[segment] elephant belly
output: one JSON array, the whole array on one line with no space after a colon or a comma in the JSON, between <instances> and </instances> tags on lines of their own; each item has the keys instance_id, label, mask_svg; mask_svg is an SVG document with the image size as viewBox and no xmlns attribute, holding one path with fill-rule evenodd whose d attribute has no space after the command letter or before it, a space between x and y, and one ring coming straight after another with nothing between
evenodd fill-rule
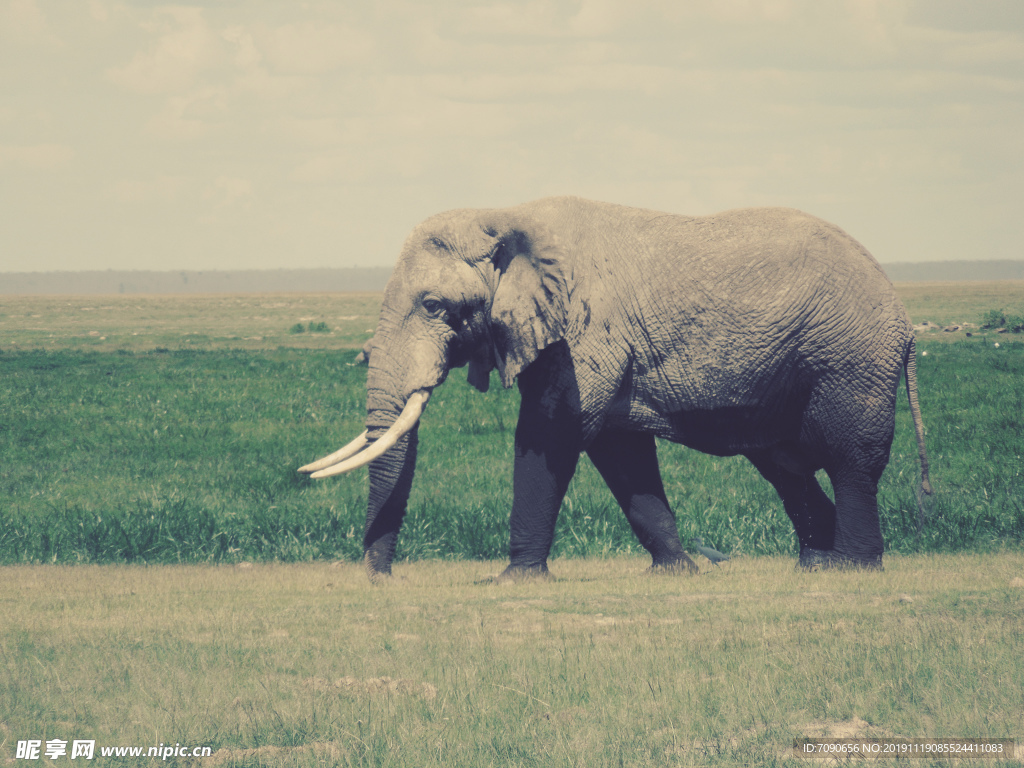
<instances>
[{"instance_id":1,"label":"elephant belly","mask_svg":"<svg viewBox=\"0 0 1024 768\"><path fill-rule=\"evenodd\" d=\"M739 406L698 410L680 411L669 414L666 420L668 429L658 436L706 453L723 456L735 455L769 447L784 441L795 440L799 433L798 419L785 420L779 411Z\"/></svg>"},{"instance_id":2,"label":"elephant belly","mask_svg":"<svg viewBox=\"0 0 1024 768\"><path fill-rule=\"evenodd\" d=\"M610 412L606 423L614 428L647 433L706 453L723 456L735 455L796 441L799 437L803 410L798 402L790 402L794 398L779 396L743 403L718 402L703 404L688 402L668 403L658 397L642 397L642 392L634 392L627 402L617 402Z\"/></svg>"}]
</instances>

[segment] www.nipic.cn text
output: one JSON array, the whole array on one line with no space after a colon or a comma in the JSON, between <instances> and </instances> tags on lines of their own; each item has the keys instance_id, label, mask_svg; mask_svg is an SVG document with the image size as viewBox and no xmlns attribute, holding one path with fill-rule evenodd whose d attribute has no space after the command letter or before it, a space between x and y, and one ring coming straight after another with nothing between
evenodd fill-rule
<instances>
[{"instance_id":1,"label":"www.nipic.cn text","mask_svg":"<svg viewBox=\"0 0 1024 768\"><path fill-rule=\"evenodd\" d=\"M48 740L31 739L17 741L15 759L36 760L43 759L56 760L60 758L92 760L97 755L104 757L145 757L166 760L172 757L209 757L213 750L209 747L187 747L177 743L173 745L161 743L157 746L145 747L121 746L96 746L96 740L72 740L52 739Z\"/></svg>"}]
</instances>

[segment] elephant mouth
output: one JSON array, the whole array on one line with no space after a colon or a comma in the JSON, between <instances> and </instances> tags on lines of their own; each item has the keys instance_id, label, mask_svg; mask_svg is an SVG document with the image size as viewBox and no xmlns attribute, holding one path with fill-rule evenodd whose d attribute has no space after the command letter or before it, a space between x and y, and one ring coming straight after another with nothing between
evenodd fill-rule
<instances>
[{"instance_id":1,"label":"elephant mouth","mask_svg":"<svg viewBox=\"0 0 1024 768\"><path fill-rule=\"evenodd\" d=\"M368 464L388 451L406 434L416 426L431 395L431 390L421 388L410 395L401 413L384 434L377 441L369 442L366 431L337 451L314 462L299 468L300 473L309 474L314 480L346 473Z\"/></svg>"}]
</instances>

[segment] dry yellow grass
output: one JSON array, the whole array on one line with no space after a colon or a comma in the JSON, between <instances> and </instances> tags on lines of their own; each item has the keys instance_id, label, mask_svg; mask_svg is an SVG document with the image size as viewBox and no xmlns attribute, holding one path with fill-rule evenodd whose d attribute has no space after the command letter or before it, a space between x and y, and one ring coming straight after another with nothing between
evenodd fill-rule
<instances>
[{"instance_id":1,"label":"dry yellow grass","mask_svg":"<svg viewBox=\"0 0 1024 768\"><path fill-rule=\"evenodd\" d=\"M324 294L270 294L131 296L5 296L0 303L0 348L87 349L96 351L151 350L158 347L200 349L273 349L281 346L324 349L358 348L375 329L381 295L374 293ZM289 333L293 325L324 322L331 330L326 333Z\"/></svg>"},{"instance_id":2,"label":"dry yellow grass","mask_svg":"<svg viewBox=\"0 0 1024 768\"><path fill-rule=\"evenodd\" d=\"M281 346L327 349L359 347L376 326L381 294L281 294L119 296L5 296L0 304L0 348L85 349L108 351L122 349L138 351L157 347L209 349L271 349ZM977 323L986 310L1003 309L1012 314L1024 315L1024 280L958 283L898 283L896 289L916 324L926 320L940 325ZM295 323L324 322L332 329L329 333L290 334ZM927 334L929 338L962 339L964 333L948 334L937 332Z\"/></svg>"},{"instance_id":3,"label":"dry yellow grass","mask_svg":"<svg viewBox=\"0 0 1024 768\"><path fill-rule=\"evenodd\" d=\"M954 325L973 324L957 332L944 332L940 329L924 333L924 337L931 340L951 341L965 339L965 332L982 333L978 328L982 315L989 310L1003 310L1012 315L1024 315L1024 281L978 281L965 283L945 282L923 283L899 283L895 286L914 323L920 324L927 320L941 327Z\"/></svg>"},{"instance_id":4,"label":"dry yellow grass","mask_svg":"<svg viewBox=\"0 0 1024 768\"><path fill-rule=\"evenodd\" d=\"M96 738L99 745L175 743L212 746L215 765L609 765L772 764L782 761L794 737L841 732L876 737L1015 737L1024 732L1024 554L889 557L885 573L797 573L788 558L740 558L694 577L648 576L641 558L554 561L555 581L499 585L490 582L502 562L422 562L398 566L390 584L371 589L359 565L287 565L118 567L15 567L0 571L0 600L9 618L0 629L4 749L26 738Z\"/></svg>"}]
</instances>

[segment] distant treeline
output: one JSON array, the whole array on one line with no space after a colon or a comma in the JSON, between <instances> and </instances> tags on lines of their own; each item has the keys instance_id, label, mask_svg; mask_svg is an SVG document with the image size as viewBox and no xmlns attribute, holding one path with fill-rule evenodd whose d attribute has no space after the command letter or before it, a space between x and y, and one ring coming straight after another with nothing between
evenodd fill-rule
<instances>
[{"instance_id":1,"label":"distant treeline","mask_svg":"<svg viewBox=\"0 0 1024 768\"><path fill-rule=\"evenodd\" d=\"M391 271L390 267L361 268L219 271L85 271L0 273L0 295L81 294L162 294L303 292L359 292L383 290ZM911 263L891 263L882 265L889 277L896 282L1024 280L1024 260L1003 260L971 261L961 260Z\"/></svg>"},{"instance_id":2,"label":"distant treeline","mask_svg":"<svg viewBox=\"0 0 1024 768\"><path fill-rule=\"evenodd\" d=\"M0 273L0 294L15 295L65 294L168 294L306 292L361 292L382 291L392 270L389 266L363 268L252 270L228 271L79 271Z\"/></svg>"},{"instance_id":3,"label":"distant treeline","mask_svg":"<svg viewBox=\"0 0 1024 768\"><path fill-rule=\"evenodd\" d=\"M881 264L884 270L893 282L930 282L939 281L950 282L1008 280L1024 280L1024 260L982 260L976 261L958 260L956 261L935 261L911 263L904 262Z\"/></svg>"}]
</instances>

